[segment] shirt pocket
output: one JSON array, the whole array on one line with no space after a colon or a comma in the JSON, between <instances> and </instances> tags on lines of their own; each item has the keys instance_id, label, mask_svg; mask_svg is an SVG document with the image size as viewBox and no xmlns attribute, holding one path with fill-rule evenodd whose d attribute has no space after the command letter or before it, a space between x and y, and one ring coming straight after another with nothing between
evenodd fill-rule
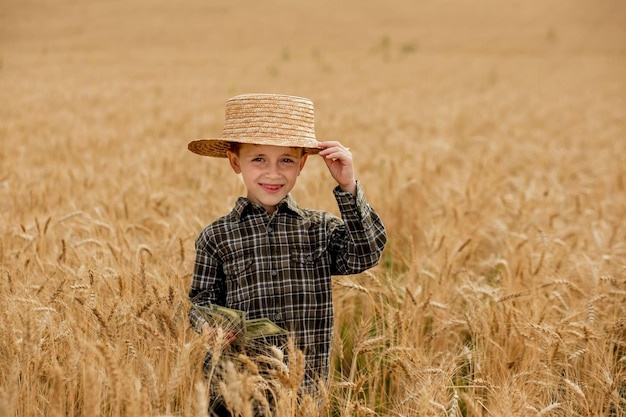
<instances>
[{"instance_id":1,"label":"shirt pocket","mask_svg":"<svg viewBox=\"0 0 626 417\"><path fill-rule=\"evenodd\" d=\"M223 268L225 279L225 292L226 306L232 308L243 310L248 310L250 307L250 300L256 298L257 289L255 284L253 266L254 258L250 256L231 257L223 262Z\"/></svg>"},{"instance_id":2,"label":"shirt pocket","mask_svg":"<svg viewBox=\"0 0 626 417\"><path fill-rule=\"evenodd\" d=\"M327 253L323 247L297 246L292 246L290 250L290 267L296 270L302 271L306 275L311 272L314 275L326 275L327 273L323 271L327 268L329 263L327 257Z\"/></svg>"},{"instance_id":3,"label":"shirt pocket","mask_svg":"<svg viewBox=\"0 0 626 417\"><path fill-rule=\"evenodd\" d=\"M332 288L331 272L328 252L322 247L311 248L310 246L293 246L290 251L291 271L291 275L293 278L290 288L292 299L299 300L300 304L299 308L294 309L294 314L298 320L311 320L316 321L321 317L332 313L332 298L331 294ZM307 309L302 307L307 305Z\"/></svg>"},{"instance_id":4,"label":"shirt pocket","mask_svg":"<svg viewBox=\"0 0 626 417\"><path fill-rule=\"evenodd\" d=\"M322 253L322 249L311 249L310 247L296 246L292 246L290 250L290 259L293 266L309 267L318 264Z\"/></svg>"}]
</instances>

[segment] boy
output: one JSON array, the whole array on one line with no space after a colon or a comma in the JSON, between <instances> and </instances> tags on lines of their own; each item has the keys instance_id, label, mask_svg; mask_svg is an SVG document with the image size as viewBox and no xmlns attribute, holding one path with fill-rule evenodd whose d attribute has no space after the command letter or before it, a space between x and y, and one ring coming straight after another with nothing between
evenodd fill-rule
<instances>
[{"instance_id":1,"label":"boy","mask_svg":"<svg viewBox=\"0 0 626 417\"><path fill-rule=\"evenodd\" d=\"M333 330L332 274L357 274L377 264L386 243L386 233L380 218L367 202L359 183L354 178L352 156L348 148L336 141L318 142L315 137L313 103L308 99L283 95L252 94L233 97L227 101L223 136L218 139L204 139L191 142L187 148L200 155L227 158L234 172L242 175L248 196L239 198L230 214L216 220L202 231L196 241L196 257L189 297L198 306L217 305L246 312L247 319L267 318L287 331L305 355L305 385L313 386L319 379L326 381L329 370L329 360ZM300 208L290 194L309 156L321 155L338 186L333 190L341 213L341 219L326 212ZM193 307L189 314L191 326L198 332L216 331Z\"/></svg>"}]
</instances>

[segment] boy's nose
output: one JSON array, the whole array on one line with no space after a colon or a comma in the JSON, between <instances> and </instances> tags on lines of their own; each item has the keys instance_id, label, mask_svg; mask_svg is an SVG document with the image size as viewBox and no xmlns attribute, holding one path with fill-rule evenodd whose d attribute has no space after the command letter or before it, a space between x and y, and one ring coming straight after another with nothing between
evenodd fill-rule
<instances>
[{"instance_id":1,"label":"boy's nose","mask_svg":"<svg viewBox=\"0 0 626 417\"><path fill-rule=\"evenodd\" d=\"M267 175L268 177L272 178L276 178L280 176L279 168L277 164L270 164L268 168Z\"/></svg>"}]
</instances>

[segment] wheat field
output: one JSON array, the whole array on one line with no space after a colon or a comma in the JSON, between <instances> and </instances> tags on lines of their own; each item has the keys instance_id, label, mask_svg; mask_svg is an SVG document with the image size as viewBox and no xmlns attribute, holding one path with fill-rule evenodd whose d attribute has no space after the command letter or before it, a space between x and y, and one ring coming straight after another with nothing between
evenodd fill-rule
<instances>
[{"instance_id":1,"label":"wheat field","mask_svg":"<svg viewBox=\"0 0 626 417\"><path fill-rule=\"evenodd\" d=\"M229 369L225 387L235 411L247 417L260 390L269 388L277 395L276 416L626 416L626 3L620 0L514 0L507 2L492 0L303 1L118 0L85 2L73 0L1 0L0 15L0 416L206 416L209 389L200 367L205 352L217 344L189 330L187 292L193 266L195 237L206 224L229 210L244 188L224 161L198 157L185 149L189 140L221 134L225 100L243 92L273 92L310 97L316 104L316 135L323 140L340 140L352 149L359 181L387 227L390 241L379 266L358 276L334 277L336 328L332 361L333 379L320 399L305 397L298 403L295 393L301 373L298 352L289 351L289 368L276 357L273 378L264 378L251 358L241 357L239 367ZM338 212L331 191L333 184L322 162L310 158L293 193L302 206Z\"/></svg>"}]
</instances>

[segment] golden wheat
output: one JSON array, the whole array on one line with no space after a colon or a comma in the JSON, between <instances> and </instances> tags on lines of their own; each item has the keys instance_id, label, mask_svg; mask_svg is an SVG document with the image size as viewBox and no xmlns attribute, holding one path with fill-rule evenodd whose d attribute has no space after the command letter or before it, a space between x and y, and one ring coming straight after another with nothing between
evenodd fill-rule
<instances>
[{"instance_id":1,"label":"golden wheat","mask_svg":"<svg viewBox=\"0 0 626 417\"><path fill-rule=\"evenodd\" d=\"M158 1L29 3L7 0L0 21L0 416L208 416L210 396L219 391L230 408L245 416L272 408L276 416L626 416L626 84L624 2L579 0L454 3L398 1L390 5L349 1L288 4L273 0L257 4ZM204 225L228 211L244 189L226 164L194 156L185 150L188 140L220 134L224 101L234 94L261 91L303 95L315 101L318 138L340 140L352 149L358 179L387 226L390 241L380 265L367 273L334 279L336 319L331 380L312 393L297 393L303 378L303 355L291 346L260 357L221 358L220 340L198 335L188 328L186 294L193 267L195 237ZM331 191L333 184L321 162L310 157L293 193L301 205L338 212ZM205 353L211 351L214 361L204 370Z\"/></svg>"}]
</instances>

